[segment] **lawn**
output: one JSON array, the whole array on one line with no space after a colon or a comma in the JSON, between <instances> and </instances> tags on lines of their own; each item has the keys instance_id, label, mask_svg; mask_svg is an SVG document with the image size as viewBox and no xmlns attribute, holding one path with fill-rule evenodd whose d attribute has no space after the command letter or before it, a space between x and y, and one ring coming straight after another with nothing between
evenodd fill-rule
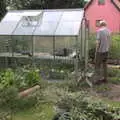
<instances>
[{"instance_id":1,"label":"lawn","mask_svg":"<svg viewBox=\"0 0 120 120\"><path fill-rule=\"evenodd\" d=\"M40 120L38 119L43 120L52 120L55 114L54 107L52 104L43 104L45 103L42 104L35 109L34 107L28 110L25 110L15 114L15 117L14 115L13 120Z\"/></svg>"}]
</instances>

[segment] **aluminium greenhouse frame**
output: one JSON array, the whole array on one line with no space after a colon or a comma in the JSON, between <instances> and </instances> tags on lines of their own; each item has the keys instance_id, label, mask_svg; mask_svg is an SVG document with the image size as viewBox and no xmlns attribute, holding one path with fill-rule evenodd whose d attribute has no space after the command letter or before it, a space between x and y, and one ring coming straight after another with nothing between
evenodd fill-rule
<instances>
[{"instance_id":1,"label":"aluminium greenhouse frame","mask_svg":"<svg viewBox=\"0 0 120 120\"><path fill-rule=\"evenodd\" d=\"M16 24L16 25L10 34L4 34L4 33L1 29L0 32L0 36L11 36L11 44L9 45L11 49L10 53L12 53L12 55L6 57L17 58L16 57L14 53L15 52L14 49L15 47L13 41L14 43L14 37L18 37L21 36L25 37L26 36L30 36L31 40L31 48L32 46L31 54L32 52L30 59L31 57L33 61L33 63L36 58L34 55L35 51L33 50L35 49L34 42L34 37L38 36L39 37L52 37L53 39L53 60L55 60L57 58L55 54L55 44L57 37L73 37L75 38L76 46L75 50L76 52L76 56L72 60L74 63L75 71L75 75L76 79L79 79L79 76L87 77L86 76L88 59L88 43L89 31L88 22L84 16L84 11L81 9L65 9L61 10L44 10L30 11L26 11L25 15L29 13L26 18L24 15L19 19L20 15L22 14L25 12L23 11L13 11L8 12L8 16L10 12L15 14L17 15L17 12L21 14L16 17L18 17L19 21ZM40 19L44 19L44 14L47 13L49 17L49 12L53 13L56 12L56 14L60 13L59 20L55 23L57 23L55 27L54 32L51 34L48 33L52 31L50 31L50 28L47 34L42 34L42 31L38 33L41 33L39 34L35 34L35 31L39 28L36 26L41 26L42 22L41 23ZM20 26L22 20L24 20L28 17L30 17L31 12L35 12L40 13L38 21L35 21L36 23L35 27L33 24L34 29L31 30L29 35L26 31L26 30L19 31L19 28L18 26ZM60 27L60 24L64 26L62 27L68 30L68 31L69 32L73 32L73 34L71 33L67 33L61 32L60 34L60 30L63 29L58 27ZM80 70L79 61L80 63L83 59L84 69L80 75ZM71 21L64 22L64 20L63 23L61 21L65 19L73 20L74 23L73 24ZM2 20L4 24L4 22L7 17L7 14L4 19ZM55 24L54 18L49 18L54 21L52 22ZM74 32L74 27L77 28L77 33L75 30ZM77 24L74 24L76 19L77 17ZM9 24L7 23L5 31L7 28L7 27ZM0 25L0 29L2 26L2 22ZM65 17L68 13L69 16ZM71 26L71 28L69 28L70 27L69 25L72 25ZM72 24L69 24L67 23L71 23ZM71 30L72 31L69 31L69 29ZM34 16L34 14L31 15ZM54 16L54 17L58 18L55 16ZM30 30L29 28L28 32ZM67 25L65 24L68 24L68 26ZM18 32L15 31L17 31L18 29ZM26 33L28 34L23 34ZM76 18L74 18L75 16ZM25 29L27 29L26 27ZM5 57L7 56L3 56ZM29 21L28 22L29 24ZM56 32L57 31L59 32Z\"/></svg>"}]
</instances>

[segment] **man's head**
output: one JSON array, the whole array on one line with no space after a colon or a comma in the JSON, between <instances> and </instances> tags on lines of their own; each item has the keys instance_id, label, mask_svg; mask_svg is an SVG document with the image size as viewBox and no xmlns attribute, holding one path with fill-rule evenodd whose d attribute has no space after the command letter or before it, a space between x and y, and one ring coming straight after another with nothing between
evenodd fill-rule
<instances>
[{"instance_id":1,"label":"man's head","mask_svg":"<svg viewBox=\"0 0 120 120\"><path fill-rule=\"evenodd\" d=\"M108 25L107 24L106 21L102 20L100 22L100 27L104 27Z\"/></svg>"}]
</instances>

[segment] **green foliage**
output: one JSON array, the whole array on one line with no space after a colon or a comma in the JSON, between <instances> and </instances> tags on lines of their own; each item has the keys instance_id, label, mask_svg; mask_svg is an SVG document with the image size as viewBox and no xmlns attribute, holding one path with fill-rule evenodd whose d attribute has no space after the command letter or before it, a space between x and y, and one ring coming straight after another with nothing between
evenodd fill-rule
<instances>
[{"instance_id":1,"label":"green foliage","mask_svg":"<svg viewBox=\"0 0 120 120\"><path fill-rule=\"evenodd\" d=\"M37 99L37 95L35 94L31 95L30 95L26 97L22 98L20 98L16 101L17 105L15 110L17 111L26 110L29 108L30 108L34 107L37 103L38 102Z\"/></svg>"},{"instance_id":2,"label":"green foliage","mask_svg":"<svg viewBox=\"0 0 120 120\"><path fill-rule=\"evenodd\" d=\"M7 69L3 71L1 71L0 78L0 109L2 109L3 111L3 109L14 112L18 110L21 110L32 107L33 106L37 103L37 96L36 94L30 95L24 98L19 98L18 96L18 92L24 89L34 86L34 85L39 83L41 79L40 80L39 70L38 70L35 68L19 68L15 70L9 69Z\"/></svg>"},{"instance_id":3,"label":"green foliage","mask_svg":"<svg viewBox=\"0 0 120 120\"><path fill-rule=\"evenodd\" d=\"M50 79L63 80L67 78L69 74L73 71L74 67L73 64L68 64L60 63L62 62L55 60L57 61L51 61L53 62L49 61L41 61L42 65L41 64L39 65L40 67L39 66L41 76L45 79Z\"/></svg>"},{"instance_id":4,"label":"green foliage","mask_svg":"<svg viewBox=\"0 0 120 120\"><path fill-rule=\"evenodd\" d=\"M39 70L35 68L32 68L32 69L25 71L25 77L26 83L30 86L32 86L39 83L40 79Z\"/></svg>"},{"instance_id":5,"label":"green foliage","mask_svg":"<svg viewBox=\"0 0 120 120\"><path fill-rule=\"evenodd\" d=\"M1 111L0 112L0 120L11 120L12 118L9 112Z\"/></svg>"},{"instance_id":6,"label":"green foliage","mask_svg":"<svg viewBox=\"0 0 120 120\"><path fill-rule=\"evenodd\" d=\"M106 93L106 92L111 90L111 88L105 84L102 85L98 86L95 87L95 88L98 93Z\"/></svg>"},{"instance_id":7,"label":"green foliage","mask_svg":"<svg viewBox=\"0 0 120 120\"><path fill-rule=\"evenodd\" d=\"M27 109L33 106L37 103L37 97L36 95L32 95L24 98L19 98L18 95L18 89L14 87L10 87L8 88L0 89L0 110L5 111L15 112L19 110Z\"/></svg>"},{"instance_id":8,"label":"green foliage","mask_svg":"<svg viewBox=\"0 0 120 120\"><path fill-rule=\"evenodd\" d=\"M42 103L44 104L40 104L40 105L36 107L39 109L34 109L34 107L31 109L22 110L21 112L15 114L14 119L15 120L52 120L53 117L55 113L54 109L52 104L48 103Z\"/></svg>"},{"instance_id":9,"label":"green foliage","mask_svg":"<svg viewBox=\"0 0 120 120\"><path fill-rule=\"evenodd\" d=\"M120 48L119 50L120 46L120 35L116 34L112 35L112 36L111 40L112 38L110 49L109 58L114 59L120 59ZM95 44L96 38L95 34L93 34L90 36L89 43L89 48L90 50L95 48ZM94 56L95 52L94 54L94 50L92 53L93 55L90 54L90 58L92 56Z\"/></svg>"},{"instance_id":10,"label":"green foliage","mask_svg":"<svg viewBox=\"0 0 120 120\"><path fill-rule=\"evenodd\" d=\"M61 0L63 1L59 0L38 0L40 1L36 0L11 0L13 1L7 0L7 5L11 6L12 8L21 9L54 9L58 8L56 9L60 8L58 9L63 8L79 8L84 6L85 5L85 1L81 0L73 0L75 1L69 0Z\"/></svg>"},{"instance_id":11,"label":"green foliage","mask_svg":"<svg viewBox=\"0 0 120 120\"><path fill-rule=\"evenodd\" d=\"M117 115L120 111L119 109L114 109L112 108L108 105L99 100L94 98L90 96L86 93L84 92L82 92L78 94L69 94L62 99L58 102L58 106L63 109L65 109L68 114L70 119L73 120L89 120L87 119L92 120L113 120ZM65 119L61 119L59 120L63 120Z\"/></svg>"},{"instance_id":12,"label":"green foliage","mask_svg":"<svg viewBox=\"0 0 120 120\"><path fill-rule=\"evenodd\" d=\"M118 84L116 85L120 84L120 77L113 77L109 78L111 83L116 84Z\"/></svg>"},{"instance_id":13,"label":"green foliage","mask_svg":"<svg viewBox=\"0 0 120 120\"><path fill-rule=\"evenodd\" d=\"M89 49L94 48L95 47L96 35L95 34L91 34L89 38L89 42L88 40L89 45Z\"/></svg>"},{"instance_id":14,"label":"green foliage","mask_svg":"<svg viewBox=\"0 0 120 120\"><path fill-rule=\"evenodd\" d=\"M19 68L15 70L9 69L6 70L1 72L0 77L0 86L1 90L3 88L8 88L12 86L14 86L20 90L24 90L23 89L31 87L37 84L41 81L41 78L39 74L39 70L35 68Z\"/></svg>"},{"instance_id":15,"label":"green foliage","mask_svg":"<svg viewBox=\"0 0 120 120\"><path fill-rule=\"evenodd\" d=\"M110 58L115 59L120 59L120 35L113 35L112 38L111 46L110 53Z\"/></svg>"},{"instance_id":16,"label":"green foliage","mask_svg":"<svg viewBox=\"0 0 120 120\"><path fill-rule=\"evenodd\" d=\"M110 68L112 69L108 69L108 73L109 81L114 84L120 84L120 69L114 69Z\"/></svg>"},{"instance_id":17,"label":"green foliage","mask_svg":"<svg viewBox=\"0 0 120 120\"><path fill-rule=\"evenodd\" d=\"M0 88L4 88L9 87L13 85L15 81L14 82L15 76L14 72L10 69L9 69L5 71L0 74Z\"/></svg>"},{"instance_id":18,"label":"green foliage","mask_svg":"<svg viewBox=\"0 0 120 120\"><path fill-rule=\"evenodd\" d=\"M120 120L120 108L116 108L114 111L113 115L112 115L114 119L115 120Z\"/></svg>"},{"instance_id":19,"label":"green foliage","mask_svg":"<svg viewBox=\"0 0 120 120\"><path fill-rule=\"evenodd\" d=\"M0 9L1 13L0 11L0 19L4 16L6 12L7 12L6 7L10 7L8 8L13 10L14 8L15 10L18 9L18 10L23 9L56 9L60 8L58 9L63 8L83 8L83 6L84 6L86 2L83 0L73 0L75 1L69 0L61 0L63 1L59 0L0 0L0 7L1 5Z\"/></svg>"},{"instance_id":20,"label":"green foliage","mask_svg":"<svg viewBox=\"0 0 120 120\"><path fill-rule=\"evenodd\" d=\"M108 76L111 77L120 77L120 69L115 69L109 68L108 71Z\"/></svg>"},{"instance_id":21,"label":"green foliage","mask_svg":"<svg viewBox=\"0 0 120 120\"><path fill-rule=\"evenodd\" d=\"M9 88L0 89L0 110L1 108L4 109L11 110L15 108L16 108L16 103L18 92L18 90L17 89L13 87L9 87Z\"/></svg>"},{"instance_id":22,"label":"green foliage","mask_svg":"<svg viewBox=\"0 0 120 120\"><path fill-rule=\"evenodd\" d=\"M5 14L6 12L6 1L4 0L0 0L0 21L1 19Z\"/></svg>"}]
</instances>

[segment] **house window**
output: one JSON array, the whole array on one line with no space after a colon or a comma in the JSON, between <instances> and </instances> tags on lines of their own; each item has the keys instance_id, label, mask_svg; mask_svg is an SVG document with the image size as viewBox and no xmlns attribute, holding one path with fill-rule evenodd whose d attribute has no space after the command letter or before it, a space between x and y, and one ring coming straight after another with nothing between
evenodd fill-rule
<instances>
[{"instance_id":1,"label":"house window","mask_svg":"<svg viewBox=\"0 0 120 120\"><path fill-rule=\"evenodd\" d=\"M100 25L100 21L102 20L96 20L96 27L99 27Z\"/></svg>"},{"instance_id":2,"label":"house window","mask_svg":"<svg viewBox=\"0 0 120 120\"><path fill-rule=\"evenodd\" d=\"M98 0L98 4L100 5L104 5L105 4L105 0Z\"/></svg>"}]
</instances>

